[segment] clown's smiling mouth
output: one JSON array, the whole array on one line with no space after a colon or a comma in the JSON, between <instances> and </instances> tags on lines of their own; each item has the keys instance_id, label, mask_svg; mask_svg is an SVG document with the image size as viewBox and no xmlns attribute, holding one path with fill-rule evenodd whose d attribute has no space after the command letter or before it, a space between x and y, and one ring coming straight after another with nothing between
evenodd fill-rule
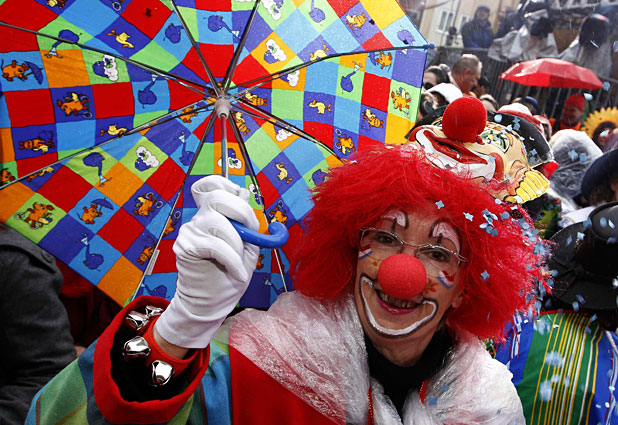
<instances>
[{"instance_id":1,"label":"clown's smiling mouth","mask_svg":"<svg viewBox=\"0 0 618 425\"><path fill-rule=\"evenodd\" d=\"M486 164L487 161L475 154L464 146L461 142L453 142L448 139L429 136L428 138L435 150L463 164Z\"/></svg>"},{"instance_id":2,"label":"clown's smiling mouth","mask_svg":"<svg viewBox=\"0 0 618 425\"><path fill-rule=\"evenodd\" d=\"M379 333L386 336L404 336L413 332L426 323L432 320L437 311L437 304L434 300L423 298L418 302L411 300L404 300L395 298L388 295L376 288L373 280L364 274L360 280L361 286L360 291L363 304L366 315L372 327ZM413 315L417 310L421 309L428 312L424 317L414 321L401 329L393 329L385 327L379 324L371 310L364 292L361 287L366 285L377 294L376 300L380 307L392 315Z\"/></svg>"}]
</instances>

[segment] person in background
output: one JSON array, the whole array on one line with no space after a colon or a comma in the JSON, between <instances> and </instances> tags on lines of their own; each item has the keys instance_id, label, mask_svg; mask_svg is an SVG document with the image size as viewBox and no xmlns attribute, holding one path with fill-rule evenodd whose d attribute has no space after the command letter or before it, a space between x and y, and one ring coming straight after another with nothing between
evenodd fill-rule
<instances>
[{"instance_id":1,"label":"person in background","mask_svg":"<svg viewBox=\"0 0 618 425\"><path fill-rule=\"evenodd\" d=\"M618 227L610 223L618 223L618 202L601 205L592 211L587 222L573 224L556 233L550 240L554 244L548 264L551 275L551 292L541 285L539 291L543 298L538 304L541 314L535 317L515 316L506 341L497 346L495 358L508 366L522 403L527 425L556 424L579 424L593 425L618 423L616 404L618 393L616 382L618 371L618 339L615 333L618 327L618 288L615 283L618 272Z\"/></svg>"},{"instance_id":2,"label":"person in background","mask_svg":"<svg viewBox=\"0 0 618 425\"><path fill-rule=\"evenodd\" d=\"M460 89L464 96L475 96L474 92L472 91L477 84L482 72L482 64L478 58L478 57L472 54L463 54L453 65L450 74L451 83L455 85Z\"/></svg>"},{"instance_id":3,"label":"person in background","mask_svg":"<svg viewBox=\"0 0 618 425\"><path fill-rule=\"evenodd\" d=\"M450 81L448 73L448 70L445 70L446 65L443 67L439 65L433 65L426 68L423 77L423 87L426 91L439 84L444 83L449 83Z\"/></svg>"},{"instance_id":4,"label":"person in background","mask_svg":"<svg viewBox=\"0 0 618 425\"><path fill-rule=\"evenodd\" d=\"M490 87L490 83L486 76L482 76L477 80L477 84L473 89L474 94L475 92L476 97L480 99L481 96L489 93Z\"/></svg>"},{"instance_id":5,"label":"person in background","mask_svg":"<svg viewBox=\"0 0 618 425\"><path fill-rule=\"evenodd\" d=\"M526 96L522 97L518 97L512 101L514 102L512 103L520 103L527 107L532 115L538 115L539 113L539 106L538 102L534 97L530 96Z\"/></svg>"},{"instance_id":6,"label":"person in background","mask_svg":"<svg viewBox=\"0 0 618 425\"><path fill-rule=\"evenodd\" d=\"M423 88L421 91L421 95L419 105L419 109L417 115L417 121L420 121L423 117L432 113L437 106L434 96Z\"/></svg>"},{"instance_id":7,"label":"person in background","mask_svg":"<svg viewBox=\"0 0 618 425\"><path fill-rule=\"evenodd\" d=\"M580 93L576 93L569 96L566 101L561 114L560 121L554 118L550 118L550 123L552 127L552 133L556 133L558 131L567 129L582 130L582 121L586 107L586 100L584 95Z\"/></svg>"},{"instance_id":8,"label":"person in background","mask_svg":"<svg viewBox=\"0 0 618 425\"><path fill-rule=\"evenodd\" d=\"M558 225L562 228L579 221L584 221L590 211L581 209L582 205L580 198L581 187L584 176L589 168L597 158L601 157L602 152L590 138L582 131L569 129L560 131L553 135L550 141L555 160L559 165L550 178L550 187L548 194L560 199L562 210Z\"/></svg>"},{"instance_id":9,"label":"person in background","mask_svg":"<svg viewBox=\"0 0 618 425\"><path fill-rule=\"evenodd\" d=\"M455 100L462 97L463 95L460 89L456 86L452 84L448 83L441 83L431 88L427 92L433 96L436 107L445 106L451 103Z\"/></svg>"},{"instance_id":10,"label":"person in background","mask_svg":"<svg viewBox=\"0 0 618 425\"><path fill-rule=\"evenodd\" d=\"M590 205L595 206L604 203L618 201L618 150L612 150L595 159L586 172L582 180L581 187L581 192L582 196Z\"/></svg>"},{"instance_id":11,"label":"person in background","mask_svg":"<svg viewBox=\"0 0 618 425\"><path fill-rule=\"evenodd\" d=\"M461 30L462 41L465 48L489 48L493 40L494 36L492 27L489 21L490 9L488 5L479 5L476 9L473 19L464 24Z\"/></svg>"},{"instance_id":12,"label":"person in background","mask_svg":"<svg viewBox=\"0 0 618 425\"><path fill-rule=\"evenodd\" d=\"M0 423L4 425L23 425L32 399L42 387L75 358L76 354L73 346L67 314L58 296L63 280L52 256L13 230L0 223L0 282L3 292L0 304Z\"/></svg>"},{"instance_id":13,"label":"person in background","mask_svg":"<svg viewBox=\"0 0 618 425\"><path fill-rule=\"evenodd\" d=\"M609 78L612 64L611 59L612 49L609 40L609 32L610 28L609 21L605 16L597 13L592 13L584 19L580 28L578 37L574 39L572 43L565 50L560 53L559 58L561 59L592 70L599 78Z\"/></svg>"},{"instance_id":14,"label":"person in background","mask_svg":"<svg viewBox=\"0 0 618 425\"><path fill-rule=\"evenodd\" d=\"M614 107L609 107L594 111L588 114L583 124L583 129L600 148L604 153L614 149L618 146L618 108Z\"/></svg>"},{"instance_id":15,"label":"person in background","mask_svg":"<svg viewBox=\"0 0 618 425\"><path fill-rule=\"evenodd\" d=\"M487 110L491 112L495 112L499 109L500 105L499 104L492 95L488 94L484 94L479 97L479 99L483 104Z\"/></svg>"}]
</instances>

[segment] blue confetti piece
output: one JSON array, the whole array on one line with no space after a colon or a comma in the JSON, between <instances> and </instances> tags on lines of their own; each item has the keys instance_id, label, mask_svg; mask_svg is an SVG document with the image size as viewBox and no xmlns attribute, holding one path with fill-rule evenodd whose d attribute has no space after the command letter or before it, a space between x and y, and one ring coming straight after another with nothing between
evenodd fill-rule
<instances>
[{"instance_id":1,"label":"blue confetti piece","mask_svg":"<svg viewBox=\"0 0 618 425\"><path fill-rule=\"evenodd\" d=\"M599 221L600 226L604 228L605 227L607 227L607 218L605 217L601 217Z\"/></svg>"},{"instance_id":2,"label":"blue confetti piece","mask_svg":"<svg viewBox=\"0 0 618 425\"><path fill-rule=\"evenodd\" d=\"M473 215L466 212L463 213L466 219L470 221L473 221L473 217L475 217Z\"/></svg>"},{"instance_id":3,"label":"blue confetti piece","mask_svg":"<svg viewBox=\"0 0 618 425\"><path fill-rule=\"evenodd\" d=\"M541 383L539 390L539 394L542 400L547 402L551 400L552 396L552 392L551 383L550 381L545 381Z\"/></svg>"},{"instance_id":4,"label":"blue confetti piece","mask_svg":"<svg viewBox=\"0 0 618 425\"><path fill-rule=\"evenodd\" d=\"M502 202L501 200L496 198L494 201L495 203L499 205L503 203ZM491 158L493 158L492 156Z\"/></svg>"},{"instance_id":5,"label":"blue confetti piece","mask_svg":"<svg viewBox=\"0 0 618 425\"><path fill-rule=\"evenodd\" d=\"M430 397L428 400L428 404L429 406L433 406L437 405L437 398L435 397Z\"/></svg>"},{"instance_id":6,"label":"blue confetti piece","mask_svg":"<svg viewBox=\"0 0 618 425\"><path fill-rule=\"evenodd\" d=\"M486 271L488 270L484 270L481 274L481 278L482 276L483 280L487 280L490 276L490 274Z\"/></svg>"},{"instance_id":7,"label":"blue confetti piece","mask_svg":"<svg viewBox=\"0 0 618 425\"><path fill-rule=\"evenodd\" d=\"M565 359L557 352L554 351L550 352L545 356L544 363L556 367L560 367L564 365L565 361Z\"/></svg>"},{"instance_id":8,"label":"blue confetti piece","mask_svg":"<svg viewBox=\"0 0 618 425\"><path fill-rule=\"evenodd\" d=\"M572 304L573 310L576 312L580 311L579 310L579 303L576 301L575 300Z\"/></svg>"},{"instance_id":9,"label":"blue confetti piece","mask_svg":"<svg viewBox=\"0 0 618 425\"><path fill-rule=\"evenodd\" d=\"M585 153L581 153L579 156L579 161L583 163L586 163L588 158L587 159L587 155Z\"/></svg>"},{"instance_id":10,"label":"blue confetti piece","mask_svg":"<svg viewBox=\"0 0 618 425\"><path fill-rule=\"evenodd\" d=\"M538 154L537 153L536 149L532 149L530 152L530 154L534 156Z\"/></svg>"},{"instance_id":11,"label":"blue confetti piece","mask_svg":"<svg viewBox=\"0 0 618 425\"><path fill-rule=\"evenodd\" d=\"M519 118L515 118L514 121L513 129L517 131L520 129L520 120Z\"/></svg>"},{"instance_id":12,"label":"blue confetti piece","mask_svg":"<svg viewBox=\"0 0 618 425\"><path fill-rule=\"evenodd\" d=\"M585 236L584 233L578 232L577 233L577 239L579 240L583 240Z\"/></svg>"},{"instance_id":13,"label":"blue confetti piece","mask_svg":"<svg viewBox=\"0 0 618 425\"><path fill-rule=\"evenodd\" d=\"M503 116L501 114L497 114L494 116L494 120L496 123L500 123L502 120Z\"/></svg>"},{"instance_id":14,"label":"blue confetti piece","mask_svg":"<svg viewBox=\"0 0 618 425\"><path fill-rule=\"evenodd\" d=\"M443 201L440 200L435 203L438 209L438 210L444 207L444 205Z\"/></svg>"},{"instance_id":15,"label":"blue confetti piece","mask_svg":"<svg viewBox=\"0 0 618 425\"><path fill-rule=\"evenodd\" d=\"M609 239L608 237L607 243L610 244L615 244L618 240L616 237L610 237Z\"/></svg>"},{"instance_id":16,"label":"blue confetti piece","mask_svg":"<svg viewBox=\"0 0 618 425\"><path fill-rule=\"evenodd\" d=\"M608 219L608 226L612 229L616 228L615 227L615 226L612 220L610 219Z\"/></svg>"},{"instance_id":17,"label":"blue confetti piece","mask_svg":"<svg viewBox=\"0 0 618 425\"><path fill-rule=\"evenodd\" d=\"M609 91L610 87L611 87L610 83L606 81L607 82L604 82L603 86L603 90L608 91ZM614 45L616 45L616 42L614 42ZM618 51L617 49L616 51Z\"/></svg>"},{"instance_id":18,"label":"blue confetti piece","mask_svg":"<svg viewBox=\"0 0 618 425\"><path fill-rule=\"evenodd\" d=\"M575 150L571 149L568 153L568 155L572 162L574 162L578 159L579 155Z\"/></svg>"},{"instance_id":19,"label":"blue confetti piece","mask_svg":"<svg viewBox=\"0 0 618 425\"><path fill-rule=\"evenodd\" d=\"M576 294L576 298L580 304L585 304L585 299L580 294Z\"/></svg>"},{"instance_id":20,"label":"blue confetti piece","mask_svg":"<svg viewBox=\"0 0 618 425\"><path fill-rule=\"evenodd\" d=\"M587 101L591 101L593 100L593 96L589 93L583 93L584 97Z\"/></svg>"},{"instance_id":21,"label":"blue confetti piece","mask_svg":"<svg viewBox=\"0 0 618 425\"><path fill-rule=\"evenodd\" d=\"M450 389L449 385L446 385L446 383L443 387L444 392L445 391L448 391Z\"/></svg>"},{"instance_id":22,"label":"blue confetti piece","mask_svg":"<svg viewBox=\"0 0 618 425\"><path fill-rule=\"evenodd\" d=\"M511 215L507 212L502 212L500 216L502 220L507 220L510 216Z\"/></svg>"},{"instance_id":23,"label":"blue confetti piece","mask_svg":"<svg viewBox=\"0 0 618 425\"><path fill-rule=\"evenodd\" d=\"M566 241L567 245L570 245L572 242L572 237L573 236L569 235Z\"/></svg>"},{"instance_id":24,"label":"blue confetti piece","mask_svg":"<svg viewBox=\"0 0 618 425\"><path fill-rule=\"evenodd\" d=\"M591 218L587 218L584 222L584 228L587 229L591 227L592 223L590 219Z\"/></svg>"}]
</instances>

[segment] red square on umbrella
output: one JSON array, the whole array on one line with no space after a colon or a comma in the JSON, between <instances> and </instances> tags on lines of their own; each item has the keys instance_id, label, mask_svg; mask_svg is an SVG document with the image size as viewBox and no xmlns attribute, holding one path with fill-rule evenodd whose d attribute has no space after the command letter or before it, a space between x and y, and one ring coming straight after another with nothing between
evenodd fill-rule
<instances>
[{"instance_id":1,"label":"red square on umbrella","mask_svg":"<svg viewBox=\"0 0 618 425\"><path fill-rule=\"evenodd\" d=\"M200 10L223 11L231 11L231 0L195 0L195 5L196 9Z\"/></svg>"},{"instance_id":2,"label":"red square on umbrella","mask_svg":"<svg viewBox=\"0 0 618 425\"><path fill-rule=\"evenodd\" d=\"M36 35L31 33L10 28L4 26L0 26L0 53L23 51L39 51ZM8 61L5 60L5 65L11 62L10 57Z\"/></svg>"},{"instance_id":3,"label":"red square on umbrella","mask_svg":"<svg viewBox=\"0 0 618 425\"><path fill-rule=\"evenodd\" d=\"M177 272L176 265L176 257L174 253L172 248L175 241L173 240L161 240L158 247L159 253L157 258L153 269L153 273L170 273Z\"/></svg>"},{"instance_id":4,"label":"red square on umbrella","mask_svg":"<svg viewBox=\"0 0 618 425\"><path fill-rule=\"evenodd\" d=\"M383 111L388 111L388 106L390 91L390 79L367 73L366 73L364 77L362 97L362 104L372 108L376 108Z\"/></svg>"},{"instance_id":5,"label":"red square on umbrella","mask_svg":"<svg viewBox=\"0 0 618 425\"><path fill-rule=\"evenodd\" d=\"M279 198L279 194L278 192L271 183L267 176L262 173L258 173L257 178L258 184L266 206L269 206Z\"/></svg>"},{"instance_id":6,"label":"red square on umbrella","mask_svg":"<svg viewBox=\"0 0 618 425\"><path fill-rule=\"evenodd\" d=\"M329 4L333 9L336 14L341 17L344 14L351 8L357 4L358 4L358 0L339 0L336 2L332 2L332 4Z\"/></svg>"},{"instance_id":7,"label":"red square on umbrella","mask_svg":"<svg viewBox=\"0 0 618 425\"><path fill-rule=\"evenodd\" d=\"M101 237L116 249L122 253L126 252L139 236L143 232L144 228L138 221L123 209L121 208L114 214L97 234Z\"/></svg>"},{"instance_id":8,"label":"red square on umbrella","mask_svg":"<svg viewBox=\"0 0 618 425\"><path fill-rule=\"evenodd\" d=\"M15 26L35 30L39 30L57 17L55 13L48 8L33 0L10 0L0 4L0 14L2 20Z\"/></svg>"},{"instance_id":9,"label":"red square on umbrella","mask_svg":"<svg viewBox=\"0 0 618 425\"><path fill-rule=\"evenodd\" d=\"M122 15L127 21L133 25L150 38L154 38L165 23L171 12L167 7L162 7L160 1L156 0L132 0L128 5Z\"/></svg>"},{"instance_id":10,"label":"red square on umbrella","mask_svg":"<svg viewBox=\"0 0 618 425\"><path fill-rule=\"evenodd\" d=\"M49 89L34 89L26 91L4 91L11 127L24 127L34 125L53 124L55 120L52 97Z\"/></svg>"},{"instance_id":11,"label":"red square on umbrella","mask_svg":"<svg viewBox=\"0 0 618 425\"><path fill-rule=\"evenodd\" d=\"M168 202L177 192L181 186L185 176L184 172L173 160L168 158L160 165L152 176L145 182L151 187Z\"/></svg>"},{"instance_id":12,"label":"red square on umbrella","mask_svg":"<svg viewBox=\"0 0 618 425\"><path fill-rule=\"evenodd\" d=\"M313 136L318 140L328 146L332 148L333 140L333 127L328 124L306 121L304 124L303 129L309 134Z\"/></svg>"},{"instance_id":13,"label":"red square on umbrella","mask_svg":"<svg viewBox=\"0 0 618 425\"><path fill-rule=\"evenodd\" d=\"M17 160L17 170L18 176L24 176L45 167L50 164L56 162L58 159L57 153L51 151L50 153L43 155L30 158L26 158Z\"/></svg>"},{"instance_id":14,"label":"red square on umbrella","mask_svg":"<svg viewBox=\"0 0 618 425\"><path fill-rule=\"evenodd\" d=\"M80 176L67 167L62 167L50 176L52 177L37 191L42 195L67 212L76 206L76 204L93 188L90 184Z\"/></svg>"},{"instance_id":15,"label":"red square on umbrella","mask_svg":"<svg viewBox=\"0 0 618 425\"><path fill-rule=\"evenodd\" d=\"M370 150L374 148L374 147L378 145L382 145L384 144L380 142L362 135L359 135L359 151L366 150Z\"/></svg>"},{"instance_id":16,"label":"red square on umbrella","mask_svg":"<svg viewBox=\"0 0 618 425\"><path fill-rule=\"evenodd\" d=\"M171 80L168 80L168 86L170 98L170 110L175 110L187 107L187 106L204 98L204 96L186 87Z\"/></svg>"},{"instance_id":17,"label":"red square on umbrella","mask_svg":"<svg viewBox=\"0 0 618 425\"><path fill-rule=\"evenodd\" d=\"M386 46L392 45L392 43L385 37L383 33L378 32L371 38L361 45L367 50L377 50ZM392 52L392 56L396 54L395 52Z\"/></svg>"},{"instance_id":18,"label":"red square on umbrella","mask_svg":"<svg viewBox=\"0 0 618 425\"><path fill-rule=\"evenodd\" d=\"M123 83L94 85L92 86L94 101L95 113L97 118L105 118L125 116L130 116L135 113L134 106L134 97L131 83Z\"/></svg>"},{"instance_id":19,"label":"red square on umbrella","mask_svg":"<svg viewBox=\"0 0 618 425\"><path fill-rule=\"evenodd\" d=\"M271 74L252 56L250 55L243 59L241 63L238 64L235 71L233 80L235 84L242 85L244 82L251 81L257 78Z\"/></svg>"}]
</instances>

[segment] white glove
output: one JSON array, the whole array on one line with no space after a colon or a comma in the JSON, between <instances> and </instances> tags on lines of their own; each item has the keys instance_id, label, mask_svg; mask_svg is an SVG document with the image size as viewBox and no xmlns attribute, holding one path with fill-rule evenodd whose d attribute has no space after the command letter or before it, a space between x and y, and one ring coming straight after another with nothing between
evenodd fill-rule
<instances>
[{"instance_id":1,"label":"white glove","mask_svg":"<svg viewBox=\"0 0 618 425\"><path fill-rule=\"evenodd\" d=\"M259 247L243 242L227 218L234 219L252 230L258 231L259 223L248 202L251 192L222 177L213 175L201 179L194 183L191 189L196 203L199 209L191 221L182 226L173 248L176 255L178 274L176 293L170 304L155 325L158 332L164 339L175 345L186 348L203 348L207 346L225 318L234 308L248 287L253 272L257 263Z\"/></svg>"}]
</instances>

